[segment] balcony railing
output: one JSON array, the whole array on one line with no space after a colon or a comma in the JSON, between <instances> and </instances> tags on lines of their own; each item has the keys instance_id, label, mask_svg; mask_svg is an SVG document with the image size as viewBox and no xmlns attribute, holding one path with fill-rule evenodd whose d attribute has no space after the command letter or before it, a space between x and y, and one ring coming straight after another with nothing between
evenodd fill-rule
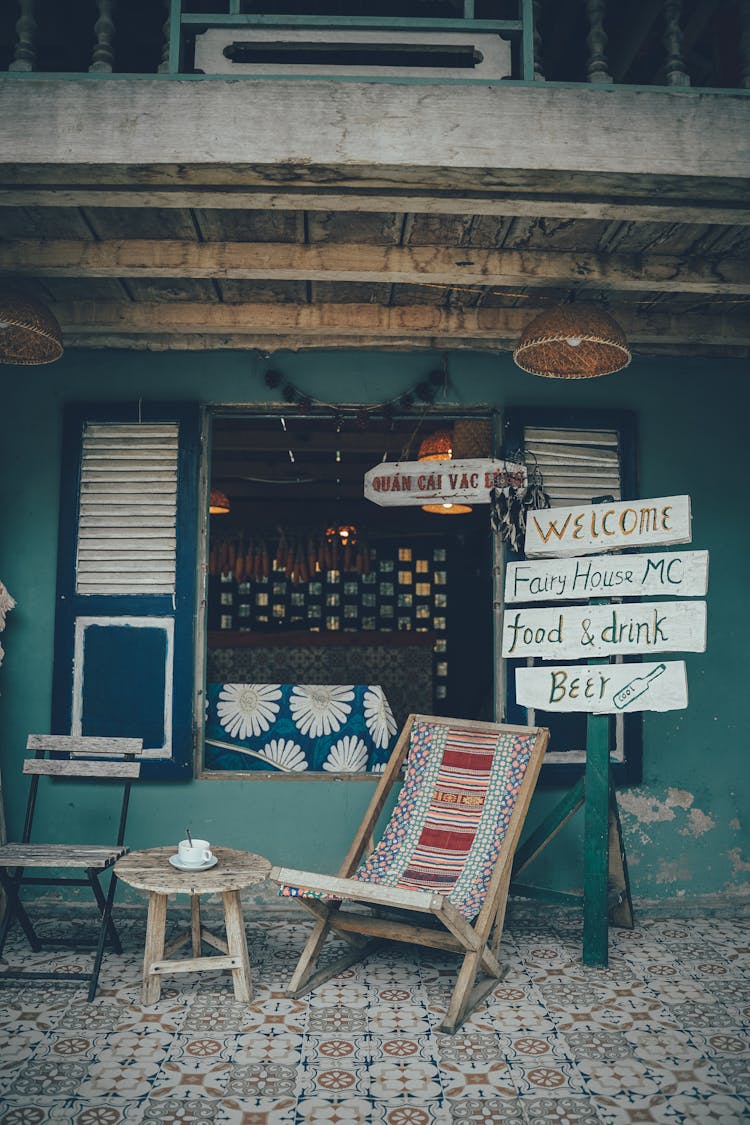
<instances>
[{"instance_id":1,"label":"balcony railing","mask_svg":"<svg viewBox=\"0 0 750 1125\"><path fill-rule=\"evenodd\" d=\"M330 77L372 81L561 83L689 88L739 91L750 89L750 3L746 0L534 0L263 0L24 0L5 0L0 6L0 69L18 77L41 73L64 77L119 77L124 76L293 78Z\"/></svg>"}]
</instances>

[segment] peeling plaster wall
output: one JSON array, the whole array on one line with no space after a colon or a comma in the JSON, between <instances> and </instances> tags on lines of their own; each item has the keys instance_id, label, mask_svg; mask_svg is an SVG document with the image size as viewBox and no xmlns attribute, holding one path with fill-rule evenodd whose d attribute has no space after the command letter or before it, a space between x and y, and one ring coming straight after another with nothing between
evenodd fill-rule
<instances>
[{"instance_id":1,"label":"peeling plaster wall","mask_svg":"<svg viewBox=\"0 0 750 1125\"><path fill-rule=\"evenodd\" d=\"M691 494L693 511L693 547L711 550L707 654L688 654L689 710L645 716L643 784L620 794L623 828L634 895L651 899L708 895L740 898L750 895L750 809L746 780L748 744L747 680L750 603L746 595L749 536L746 522L750 443L747 439L748 365L737 360L635 359L626 373L576 384L534 378L517 370L508 356L456 352L447 358L457 401L467 404L526 405L628 409L638 415L640 495ZM18 602L3 638L7 656L0 672L0 759L10 831L19 833L26 788L19 771L27 732L48 730L50 709L62 404L67 401L192 400L229 403L266 401L270 393L261 378L269 363L250 353L125 353L70 352L51 367L0 370L0 576ZM155 783L140 787L131 811L130 844L139 848L180 838L186 819L229 845L257 850L282 863L302 864L314 853L322 869L336 869L369 797L369 785L326 782L195 781L178 787ZM380 401L397 395L439 364L442 356L427 352L401 354L351 351L275 355L272 363L308 393L327 401ZM582 816L577 815L528 871L529 879L567 890L581 888ZM531 828L561 795L547 790L536 794L527 823Z\"/></svg>"}]
</instances>

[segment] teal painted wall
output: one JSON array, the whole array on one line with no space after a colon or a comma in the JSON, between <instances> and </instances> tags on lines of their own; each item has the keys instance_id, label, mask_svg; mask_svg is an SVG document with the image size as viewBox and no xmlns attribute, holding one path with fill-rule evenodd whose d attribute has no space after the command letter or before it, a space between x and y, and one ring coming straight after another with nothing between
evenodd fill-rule
<instances>
[{"instance_id":1,"label":"teal painted wall","mask_svg":"<svg viewBox=\"0 0 750 1125\"><path fill-rule=\"evenodd\" d=\"M750 608L747 597L748 499L747 363L732 360L636 358L627 371L603 379L573 383L543 380L518 371L508 355L457 353L448 355L452 402L498 406L527 405L628 409L637 414L641 496L690 493L693 506L693 547L711 550L707 653L687 655L690 703L687 711L645 716L643 784L620 795L634 895L641 898L707 895L746 895L750 890L747 691ZM254 353L200 353L70 352L50 368L3 368L0 379L0 576L18 602L2 638L7 657L0 671L0 750L7 816L12 834L19 834L26 786L19 773L27 732L49 730L59 492L72 483L59 481L62 404L71 401L196 400L209 403L260 403L270 399L262 377L270 363ZM216 841L259 851L280 862L335 870L371 792L370 781L228 781L139 786L132 805L129 841L134 848L178 840L188 822ZM373 402L396 396L437 366L442 357L433 353L351 352L277 353L272 363L303 390L324 401ZM557 887L580 888L580 823L573 821L528 874ZM48 836L63 838L75 823L93 831L108 820L100 795L77 789L66 795L62 816L41 805L39 823ZM555 793L535 796L528 823L532 825L554 800Z\"/></svg>"}]
</instances>

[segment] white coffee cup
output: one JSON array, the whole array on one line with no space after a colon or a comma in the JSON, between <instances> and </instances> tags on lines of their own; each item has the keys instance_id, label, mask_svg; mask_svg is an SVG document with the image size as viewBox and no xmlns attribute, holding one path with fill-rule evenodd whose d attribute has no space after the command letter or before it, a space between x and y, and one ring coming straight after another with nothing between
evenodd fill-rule
<instances>
[{"instance_id":1,"label":"white coffee cup","mask_svg":"<svg viewBox=\"0 0 750 1125\"><path fill-rule=\"evenodd\" d=\"M199 866L210 861L212 857L210 849L209 841L201 839L185 839L180 841L178 848L178 855L180 862L186 866Z\"/></svg>"}]
</instances>

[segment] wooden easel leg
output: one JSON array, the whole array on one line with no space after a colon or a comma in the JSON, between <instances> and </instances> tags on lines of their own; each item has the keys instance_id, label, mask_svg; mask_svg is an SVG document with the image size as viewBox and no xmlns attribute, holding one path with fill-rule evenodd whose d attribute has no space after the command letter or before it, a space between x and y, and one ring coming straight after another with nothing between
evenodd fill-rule
<instances>
[{"instance_id":1,"label":"wooden easel leg","mask_svg":"<svg viewBox=\"0 0 750 1125\"><path fill-rule=\"evenodd\" d=\"M606 966L608 962L608 895L607 880L609 863L608 850L609 792L609 718L604 715L589 715L587 723L587 747L585 781L584 874L584 905L583 961L585 965Z\"/></svg>"},{"instance_id":2,"label":"wooden easel leg","mask_svg":"<svg viewBox=\"0 0 750 1125\"><path fill-rule=\"evenodd\" d=\"M610 776L610 789L608 818L609 860L608 878L609 890L609 919L612 925L628 929L634 929L633 910L628 870L615 789Z\"/></svg>"}]
</instances>

